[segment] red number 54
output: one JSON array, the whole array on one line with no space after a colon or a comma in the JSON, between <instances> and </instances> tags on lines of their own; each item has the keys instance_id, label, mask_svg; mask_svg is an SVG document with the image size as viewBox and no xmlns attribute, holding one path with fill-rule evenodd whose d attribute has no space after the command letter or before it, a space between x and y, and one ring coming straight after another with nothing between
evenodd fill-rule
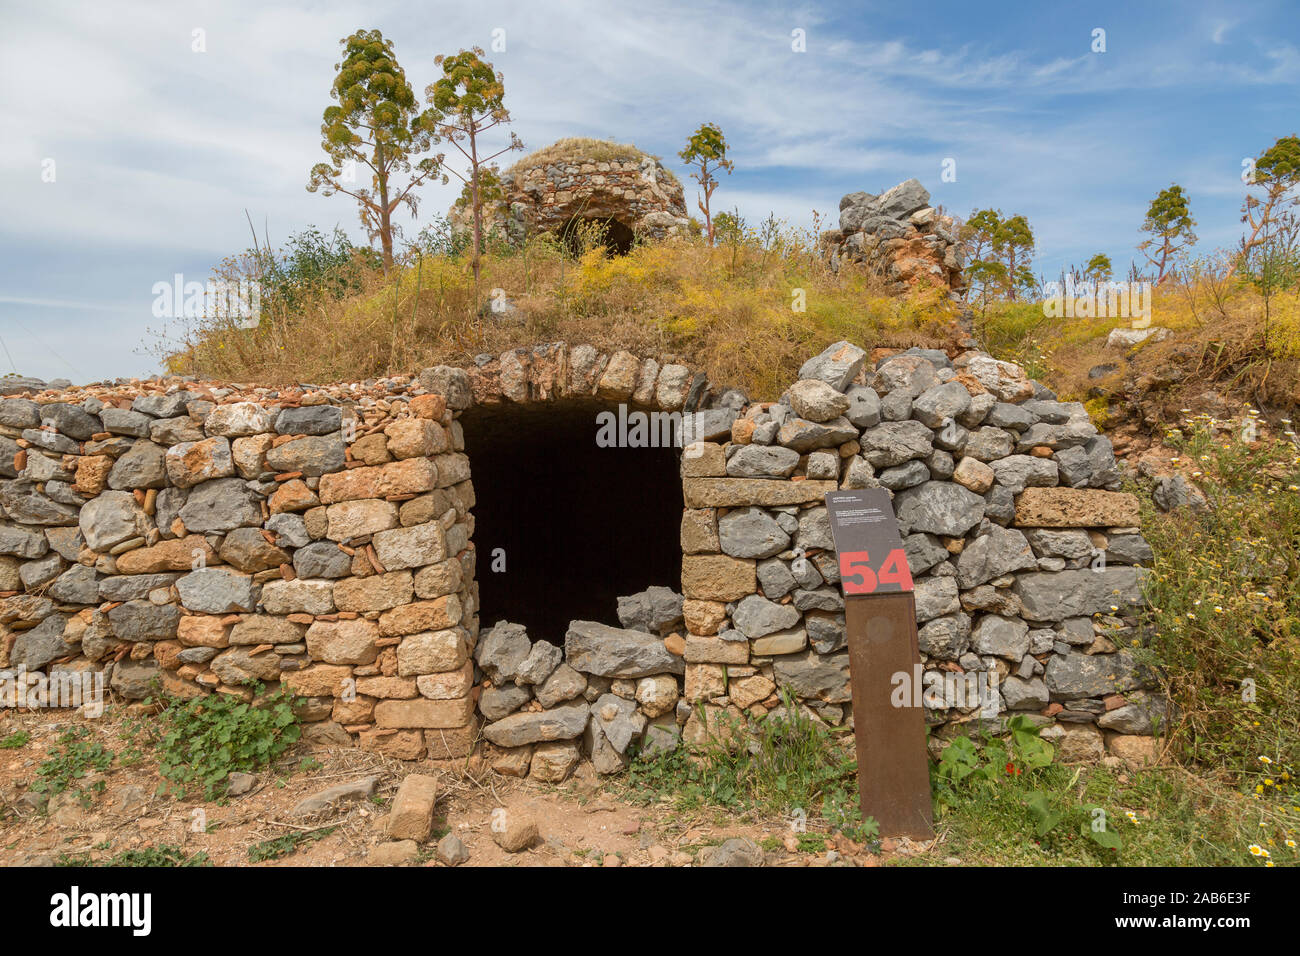
<instances>
[{"instance_id":1,"label":"red number 54","mask_svg":"<svg viewBox=\"0 0 1300 956\"><path fill-rule=\"evenodd\" d=\"M894 584L904 591L913 589L913 582L903 549L898 548L889 552L877 571L872 568L867 551L842 552L839 556L839 570L846 594L871 594L882 584Z\"/></svg>"}]
</instances>

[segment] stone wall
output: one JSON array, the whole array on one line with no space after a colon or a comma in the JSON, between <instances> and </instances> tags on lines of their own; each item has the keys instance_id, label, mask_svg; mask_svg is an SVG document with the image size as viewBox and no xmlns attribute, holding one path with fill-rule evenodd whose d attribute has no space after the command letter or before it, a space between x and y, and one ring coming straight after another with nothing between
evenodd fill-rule
<instances>
[{"instance_id":1,"label":"stone wall","mask_svg":"<svg viewBox=\"0 0 1300 956\"><path fill-rule=\"evenodd\" d=\"M728 713L735 719L760 719L786 689L833 728L853 728L839 573L823 496L836 488L884 487L891 491L914 583L927 717L935 744L973 721L995 728L1012 713L1028 714L1072 758L1100 758L1106 745L1126 757L1147 749L1159 703L1144 693L1131 647L1144 641L1132 612L1141 599L1143 568L1152 553L1140 533L1137 498L1123 492L1109 440L1098 434L1081 405L1061 402L1016 367L974 350L955 355L918 348L869 360L862 349L842 341L807 363L780 402L751 404L732 420L728 434L700 445L682 460L686 507L682 528L686 700L703 702L704 715ZM699 707L684 722L687 740L704 733Z\"/></svg>"},{"instance_id":2,"label":"stone wall","mask_svg":"<svg viewBox=\"0 0 1300 956\"><path fill-rule=\"evenodd\" d=\"M251 697L250 680L300 693L308 740L366 746L400 757L465 755L475 740L472 650L474 632L473 495L461 434L444 398L403 379L369 384L289 391L139 382L0 400L0 666L25 669L41 687L61 674L98 671L116 694L129 701L162 694L187 697L214 691Z\"/></svg>"},{"instance_id":3,"label":"stone wall","mask_svg":"<svg viewBox=\"0 0 1300 956\"><path fill-rule=\"evenodd\" d=\"M1017 368L978 351L867 353L844 341L809 361L780 401L755 403L676 362L555 343L482 356L473 365L350 385L273 390L178 382L130 382L0 400L0 665L48 676L97 670L124 699L219 692L250 695L247 679L301 693L308 740L367 747L406 759L463 757L477 747L498 771L561 780L585 753L603 773L621 770L634 750L699 742L720 715L760 721L788 694L837 734L853 732L842 597L823 495L836 488L886 487L893 495L915 584L927 714L936 741L975 721L995 726L1013 712L1030 715L1069 757L1130 756L1144 748L1160 704L1144 692L1130 648L1144 640L1133 615L1150 551L1139 533L1137 499L1121 492L1112 449L1077 403L1061 403ZM479 608L475 578L474 495L461 420L464 411L577 399L683 415L682 513L680 581L648 581L639 595L609 595L610 620L571 622L561 648Z\"/></svg>"}]
</instances>

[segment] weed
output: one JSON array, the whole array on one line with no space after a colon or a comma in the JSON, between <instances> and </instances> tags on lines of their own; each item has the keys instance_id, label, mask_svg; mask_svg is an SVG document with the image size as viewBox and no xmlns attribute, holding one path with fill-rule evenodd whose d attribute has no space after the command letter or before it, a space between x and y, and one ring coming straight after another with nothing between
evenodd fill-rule
<instances>
[{"instance_id":1,"label":"weed","mask_svg":"<svg viewBox=\"0 0 1300 956\"><path fill-rule=\"evenodd\" d=\"M255 685L253 702L247 702L234 695L218 694L185 701L172 700L157 718L163 728L158 746L161 775L172 784L172 791L181 796L193 788L199 789L208 800L219 797L230 772L254 772L280 757L301 735L293 709L294 697L283 690L262 697L260 685Z\"/></svg>"},{"instance_id":2,"label":"weed","mask_svg":"<svg viewBox=\"0 0 1300 956\"><path fill-rule=\"evenodd\" d=\"M955 808L999 813L1001 825L1018 839L1030 841L1046 856L1058 855L1066 847L1096 863L1111 862L1124 843L1102 805L1078 800L1073 790L1081 772L1077 771L1067 781L1068 768L1053 764L1054 748L1040 737L1038 727L1024 714L1014 715L1007 721L1007 740L983 734L979 743L967 736L958 736L947 744L932 769L932 784L941 822Z\"/></svg>"},{"instance_id":3,"label":"weed","mask_svg":"<svg viewBox=\"0 0 1300 956\"><path fill-rule=\"evenodd\" d=\"M1215 773L1224 772L1246 793L1262 786L1261 797L1280 788L1262 782L1287 783L1280 775L1300 765L1300 702L1296 675L1300 673L1300 515L1300 457L1290 442L1268 439L1250 443L1241 442L1242 423L1219 423L1200 415L1165 436L1208 501L1200 510L1183 507L1163 515L1148 505L1143 518L1144 531L1157 557L1148 581L1146 623L1151 634L1149 661L1174 707L1168 731L1178 758Z\"/></svg>"},{"instance_id":4,"label":"weed","mask_svg":"<svg viewBox=\"0 0 1300 956\"><path fill-rule=\"evenodd\" d=\"M332 834L337 828L332 826L310 831L296 831L252 845L247 849L249 860L254 863L278 859L295 851L302 845L318 841Z\"/></svg>"},{"instance_id":5,"label":"weed","mask_svg":"<svg viewBox=\"0 0 1300 956\"><path fill-rule=\"evenodd\" d=\"M26 745L30 739L30 734L26 731L17 731L12 733L0 740L0 749L17 749Z\"/></svg>"},{"instance_id":6,"label":"weed","mask_svg":"<svg viewBox=\"0 0 1300 956\"><path fill-rule=\"evenodd\" d=\"M876 836L875 820L862 820L857 804L856 763L840 743L835 742L823 724L785 695L782 705L747 730L723 717L709 733L706 740L693 754L682 747L670 753L637 756L632 762L628 779L629 797L645 804L666 798L681 808L720 807L735 812L753 811L786 816L803 828L815 810L820 810L821 823L829 828L843 831L855 840Z\"/></svg>"},{"instance_id":7,"label":"weed","mask_svg":"<svg viewBox=\"0 0 1300 956\"><path fill-rule=\"evenodd\" d=\"M114 867L204 867L213 865L203 850L188 856L182 848L168 845L161 845L128 850L122 852L105 861L96 862L91 860L88 854L60 854L56 866L82 867L91 866Z\"/></svg>"},{"instance_id":8,"label":"weed","mask_svg":"<svg viewBox=\"0 0 1300 956\"><path fill-rule=\"evenodd\" d=\"M52 797L69 789L75 781L84 777L92 771L102 771L108 769L113 760L113 754L95 739L87 728L78 726L65 731L58 739L58 744L48 752L48 759L37 768L37 775L40 779L33 784L32 789ZM93 792L102 792L104 785L102 780L96 782L91 788L78 790L78 795L83 805L88 805L93 796Z\"/></svg>"}]
</instances>

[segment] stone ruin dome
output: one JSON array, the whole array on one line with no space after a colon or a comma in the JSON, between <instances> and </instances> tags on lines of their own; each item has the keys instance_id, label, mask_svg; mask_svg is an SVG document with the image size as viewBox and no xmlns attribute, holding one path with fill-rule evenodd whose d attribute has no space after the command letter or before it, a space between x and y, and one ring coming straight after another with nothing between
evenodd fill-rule
<instances>
[{"instance_id":1,"label":"stone ruin dome","mask_svg":"<svg viewBox=\"0 0 1300 956\"><path fill-rule=\"evenodd\" d=\"M500 176L505 197L486 215L484 233L495 231L516 243L528 236L549 232L566 238L578 223L595 221L607 225L606 244L614 251L627 252L636 236L658 239L685 234L689 226L681 182L655 157L627 144L584 138L568 138L526 156ZM456 232L472 230L472 212L466 204L452 207L448 216Z\"/></svg>"}]
</instances>

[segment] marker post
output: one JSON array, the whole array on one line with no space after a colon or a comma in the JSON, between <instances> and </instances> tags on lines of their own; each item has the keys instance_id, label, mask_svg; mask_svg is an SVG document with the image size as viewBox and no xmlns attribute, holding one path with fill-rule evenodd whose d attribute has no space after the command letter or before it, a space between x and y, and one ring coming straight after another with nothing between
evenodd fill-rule
<instances>
[{"instance_id":1,"label":"marker post","mask_svg":"<svg viewBox=\"0 0 1300 956\"><path fill-rule=\"evenodd\" d=\"M826 497L844 596L859 784L863 816L876 819L881 836L927 839L934 837L924 714L918 689L911 686L921 673L912 580L889 494L884 488L829 492ZM897 690L897 675L905 675L904 693Z\"/></svg>"}]
</instances>

